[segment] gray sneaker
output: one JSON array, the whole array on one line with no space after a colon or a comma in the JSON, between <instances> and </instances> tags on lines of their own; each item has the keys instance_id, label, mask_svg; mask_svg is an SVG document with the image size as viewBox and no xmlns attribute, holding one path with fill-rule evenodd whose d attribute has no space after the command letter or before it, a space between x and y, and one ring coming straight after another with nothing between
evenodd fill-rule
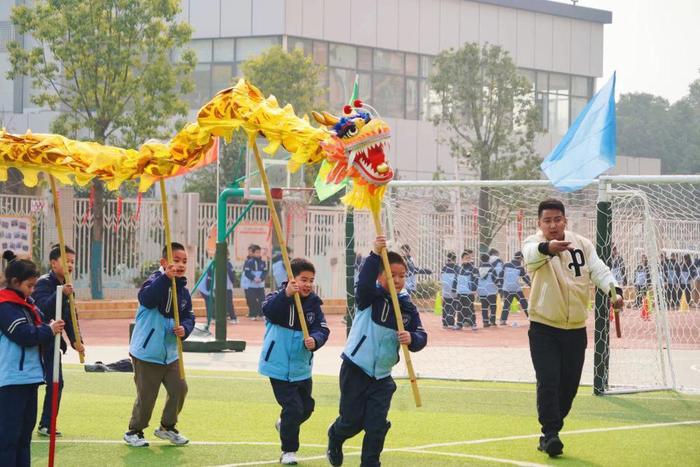
<instances>
[{"instance_id":1,"label":"gray sneaker","mask_svg":"<svg viewBox=\"0 0 700 467\"><path fill-rule=\"evenodd\" d=\"M173 444L178 445L183 445L188 444L189 440L178 432L179 431L174 428L167 429L160 427L154 431L154 435L159 438L165 440L169 441Z\"/></svg>"},{"instance_id":2,"label":"gray sneaker","mask_svg":"<svg viewBox=\"0 0 700 467\"><path fill-rule=\"evenodd\" d=\"M136 447L144 447L149 446L149 443L145 440L144 435L142 431L127 431L124 435L123 439L129 446Z\"/></svg>"}]
</instances>

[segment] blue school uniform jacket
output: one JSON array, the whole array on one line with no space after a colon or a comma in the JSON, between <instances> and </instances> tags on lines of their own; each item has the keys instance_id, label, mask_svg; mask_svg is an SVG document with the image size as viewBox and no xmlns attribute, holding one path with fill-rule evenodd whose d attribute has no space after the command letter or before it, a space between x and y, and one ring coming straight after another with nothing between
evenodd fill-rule
<instances>
[{"instance_id":1,"label":"blue school uniform jacket","mask_svg":"<svg viewBox=\"0 0 700 467\"><path fill-rule=\"evenodd\" d=\"M396 333L397 329L395 316L389 292L377 284L381 260L380 256L371 253L364 262L360 272L356 289L356 311L351 330L341 357L362 369L368 376L379 379L390 376L392 367L399 361L399 345ZM401 293L398 298L405 330L410 332L412 340L408 350L419 351L427 345L427 334L422 325L417 309L407 293Z\"/></svg>"},{"instance_id":2,"label":"blue school uniform jacket","mask_svg":"<svg viewBox=\"0 0 700 467\"><path fill-rule=\"evenodd\" d=\"M137 359L157 364L166 365L178 360L177 345L177 338L173 332L175 325L172 307L171 281L161 268L150 276L143 284L138 294L139 306L129 349L130 354ZM195 321L190 293L186 287L186 278L177 278L176 282L179 311L180 324L185 330L184 340L189 336L193 329Z\"/></svg>"},{"instance_id":3,"label":"blue school uniform jacket","mask_svg":"<svg viewBox=\"0 0 700 467\"><path fill-rule=\"evenodd\" d=\"M32 297L36 306L40 309L43 315L43 322L48 324L51 320L55 320L56 314L56 298L57 286L65 284L58 279L55 273L52 271L38 278ZM70 311L69 298L63 294L61 319L65 322L65 331L71 343L75 343L76 340ZM67 345L62 335L60 347L64 354L67 349Z\"/></svg>"},{"instance_id":4,"label":"blue school uniform jacket","mask_svg":"<svg viewBox=\"0 0 700 467\"><path fill-rule=\"evenodd\" d=\"M260 258L249 256L244 263L244 270L241 279L241 286L243 289L258 288L265 288L265 279L267 275L267 264ZM260 282L255 282L256 277L260 279Z\"/></svg>"},{"instance_id":5,"label":"blue school uniform jacket","mask_svg":"<svg viewBox=\"0 0 700 467\"><path fill-rule=\"evenodd\" d=\"M468 295L472 294L476 291L478 272L472 263L468 262L469 263L463 263L459 268L457 276L456 291L457 295Z\"/></svg>"},{"instance_id":6,"label":"blue school uniform jacket","mask_svg":"<svg viewBox=\"0 0 700 467\"><path fill-rule=\"evenodd\" d=\"M522 292L522 288L520 284L521 277L527 285L530 285L530 279L520 261L514 260L505 264L503 268L502 291L510 293Z\"/></svg>"},{"instance_id":7,"label":"blue school uniform jacket","mask_svg":"<svg viewBox=\"0 0 700 467\"><path fill-rule=\"evenodd\" d=\"M53 333L50 327L43 323L39 310L35 307L31 298L24 298L23 294L13 289L1 289L0 294L0 387L44 383L44 374L40 352L40 345L53 345Z\"/></svg>"},{"instance_id":8,"label":"blue school uniform jacket","mask_svg":"<svg viewBox=\"0 0 700 467\"><path fill-rule=\"evenodd\" d=\"M496 295L498 291L498 277L495 269L493 265L487 262L484 262L479 266L478 271L479 275L478 279L477 294L481 297Z\"/></svg>"},{"instance_id":9,"label":"blue school uniform jacket","mask_svg":"<svg viewBox=\"0 0 700 467\"><path fill-rule=\"evenodd\" d=\"M259 373L275 379L291 382L306 380L312 377L313 353L304 346L304 340L293 297L286 297L285 290L287 284L285 281L278 290L268 295L263 305L263 313L266 318L266 329L259 362ZM319 296L312 292L309 296L301 298L301 303L310 337L314 339L316 346L314 351L323 346L328 338L330 331L321 308L322 302Z\"/></svg>"},{"instance_id":10,"label":"blue school uniform jacket","mask_svg":"<svg viewBox=\"0 0 700 467\"><path fill-rule=\"evenodd\" d=\"M456 298L456 291L457 275L459 267L456 263L449 262L442 267L441 274L442 294L443 298Z\"/></svg>"}]
</instances>

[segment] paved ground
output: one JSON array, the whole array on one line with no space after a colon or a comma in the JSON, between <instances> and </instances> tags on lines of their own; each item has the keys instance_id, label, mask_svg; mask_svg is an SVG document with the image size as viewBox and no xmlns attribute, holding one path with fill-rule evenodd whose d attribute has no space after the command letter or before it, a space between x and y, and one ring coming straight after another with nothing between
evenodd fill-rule
<instances>
[{"instance_id":1,"label":"paved ground","mask_svg":"<svg viewBox=\"0 0 700 467\"><path fill-rule=\"evenodd\" d=\"M535 381L527 341L528 322L522 314L515 314L507 327L456 331L442 329L440 318L424 312L421 317L429 335L429 345L422 351L412 355L415 371L422 377L457 379ZM611 384L662 384L661 375L669 363L659 361L657 349L646 341L628 339L614 340L611 358ZM243 352L209 353L187 353L185 359L187 368L219 370L237 370L256 371L264 330L264 323L242 317L238 325L227 325L227 338L247 341L247 349ZM96 361L111 362L128 356L128 328L130 320L82 320L81 327L88 350L87 363ZM345 341L345 327L340 316L329 316L331 336L327 345L315 355L314 373L333 375L338 374L341 361L339 356ZM674 350L673 361L677 385L700 390L700 350ZM582 383L593 384L593 341L589 325L589 348ZM395 369L394 376L405 376L406 371L402 361ZM66 356L65 362L78 363L77 355L70 351Z\"/></svg>"}]
</instances>

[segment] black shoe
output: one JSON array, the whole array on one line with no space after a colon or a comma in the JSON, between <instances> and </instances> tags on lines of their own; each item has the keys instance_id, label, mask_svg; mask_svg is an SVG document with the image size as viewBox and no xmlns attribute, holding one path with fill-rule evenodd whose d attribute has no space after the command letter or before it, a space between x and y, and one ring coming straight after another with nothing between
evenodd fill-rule
<instances>
[{"instance_id":1,"label":"black shoe","mask_svg":"<svg viewBox=\"0 0 700 467\"><path fill-rule=\"evenodd\" d=\"M342 443L339 443L333 439L331 433L332 425L328 431L328 436L327 459L332 466L337 467L342 466L344 457L342 449Z\"/></svg>"},{"instance_id":2,"label":"black shoe","mask_svg":"<svg viewBox=\"0 0 700 467\"><path fill-rule=\"evenodd\" d=\"M543 436L540 437L539 442L538 450L547 453L551 457L557 457L563 453L563 444L557 434L552 436L547 438Z\"/></svg>"}]
</instances>

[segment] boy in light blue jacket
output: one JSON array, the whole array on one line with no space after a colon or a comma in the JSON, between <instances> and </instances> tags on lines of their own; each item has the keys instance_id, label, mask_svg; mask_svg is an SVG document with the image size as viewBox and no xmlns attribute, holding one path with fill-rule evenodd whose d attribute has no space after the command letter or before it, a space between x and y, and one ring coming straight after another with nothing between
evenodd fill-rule
<instances>
[{"instance_id":1,"label":"boy in light blue jacket","mask_svg":"<svg viewBox=\"0 0 700 467\"><path fill-rule=\"evenodd\" d=\"M187 261L187 252L182 244L175 242L171 243L173 262L168 262L165 247L160 262L161 268L153 273L143 284L138 294L139 305L129 349L133 364L137 395L129 425L129 429L124 435L125 442L132 447L149 446L142 431L148 426L161 383L165 388L168 394L159 427L153 434L178 446L190 442L175 427L187 393L187 383L179 376L179 361L177 349L177 337L185 339L190 335L195 323L190 293L186 286L185 272ZM171 286L173 276L176 281L180 326L175 326L172 302Z\"/></svg>"},{"instance_id":2,"label":"boy in light blue jacket","mask_svg":"<svg viewBox=\"0 0 700 467\"><path fill-rule=\"evenodd\" d=\"M330 332L321 308L322 299L312 291L316 270L311 262L297 257L291 261L291 267L294 278L287 282L282 282L278 290L268 295L262 307L263 313L266 318L266 329L259 364L259 372L269 378L277 401L282 408L280 418L275 425L280 435L282 453L280 459L281 464L296 465L296 453L299 448L299 439L300 425L310 417L314 409L315 401L311 396L313 353L325 344ZM304 340L293 295L299 293L309 336Z\"/></svg>"},{"instance_id":3,"label":"boy in light blue jacket","mask_svg":"<svg viewBox=\"0 0 700 467\"><path fill-rule=\"evenodd\" d=\"M387 418L390 405L396 385L391 376L392 367L399 361L399 344L406 344L412 353L421 350L427 343L427 334L422 325L418 311L407 293L400 293L398 297L401 315L405 330L398 333L395 314L388 288L388 281L392 279L397 292L403 289L407 273L407 266L402 256L395 252L388 252L390 267L389 275L384 269L380 255L382 249L386 247L386 237L378 236L375 241L373 251L365 260L360 272L356 288L356 311L351 330L341 357L343 361L340 372L340 414L328 431L328 441L327 458L331 465L338 466L343 464L342 443L364 430L365 434L362 445L361 466L379 466L385 438L391 425Z\"/></svg>"}]
</instances>

